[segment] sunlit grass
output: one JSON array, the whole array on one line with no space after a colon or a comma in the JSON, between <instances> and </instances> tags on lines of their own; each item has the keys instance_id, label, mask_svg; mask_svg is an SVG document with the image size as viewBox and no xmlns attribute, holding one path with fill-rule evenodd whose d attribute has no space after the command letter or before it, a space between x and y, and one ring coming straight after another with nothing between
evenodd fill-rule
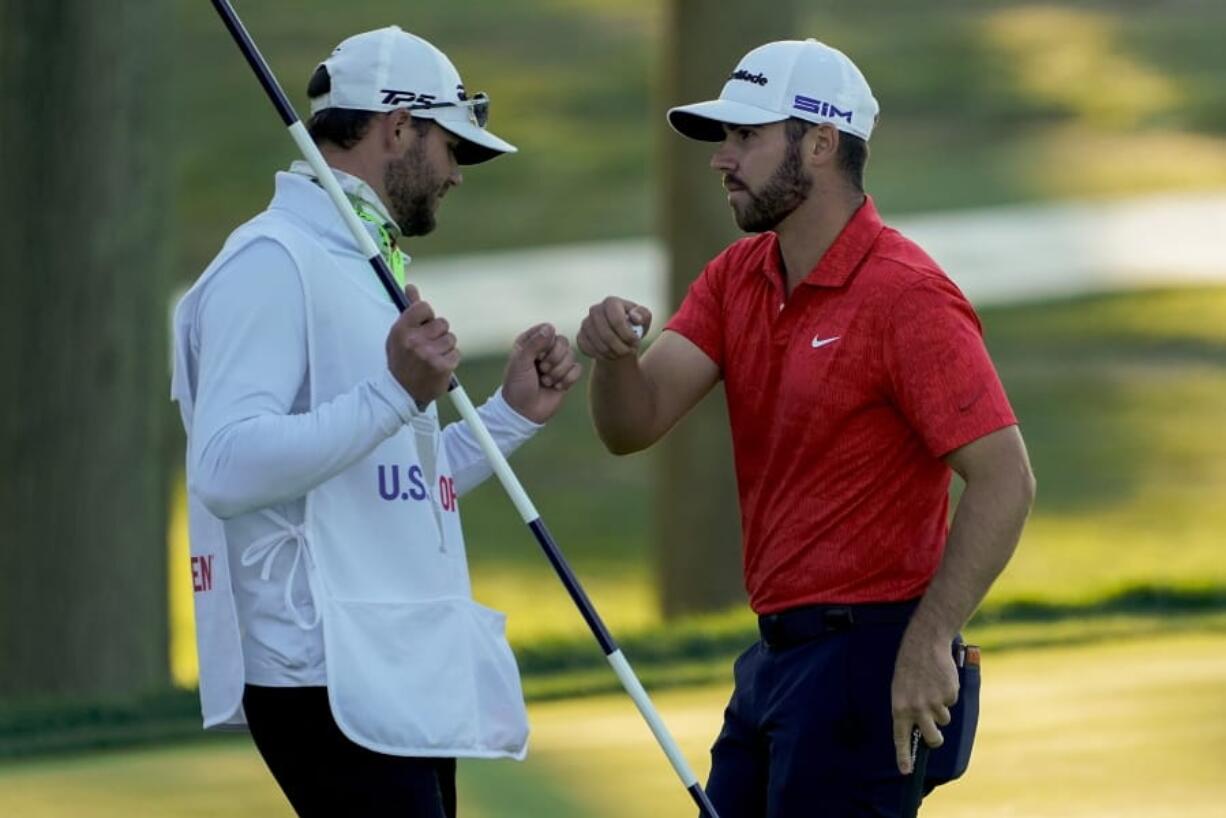
<instances>
[{"instance_id":1,"label":"sunlit grass","mask_svg":"<svg viewBox=\"0 0 1226 818\"><path fill-rule=\"evenodd\" d=\"M1134 133L1092 131L1082 126L1051 127L1043 133L1024 140L1006 140L994 159L1003 166L1012 168L1018 188L1037 198L1074 199L1100 198L1137 195L1156 190L1215 190L1226 187L1226 138L1169 130L1150 130Z\"/></svg>"},{"instance_id":2,"label":"sunlit grass","mask_svg":"<svg viewBox=\"0 0 1226 818\"><path fill-rule=\"evenodd\" d=\"M969 777L931 799L927 812L950 818L990 816L1096 816L1118 818L1161 815L1207 818L1216 814L1226 790L1226 768L1215 748L1226 736L1226 637L1192 636L985 657L982 734ZM548 770L551 781L564 783L570 797L588 809L582 814L600 817L690 815L693 809L627 701L614 697L534 708L534 751L527 767ZM702 777L708 764L707 749L717 729L727 692L722 687L668 692L656 697L672 730ZM533 815L531 803L508 806L507 816Z\"/></svg>"},{"instance_id":3,"label":"sunlit grass","mask_svg":"<svg viewBox=\"0 0 1226 818\"><path fill-rule=\"evenodd\" d=\"M1117 371L1107 364L1046 375L1035 372L1014 378L1012 386L1039 475L1040 498L1016 556L993 593L993 599L1032 598L1069 601L1104 596L1127 586L1146 584L1165 586L1226 586L1226 436L1220 434L1222 409L1226 404L1226 366L1161 367L1150 371ZM1088 388L1097 388L1105 400L1083 400ZM1036 406L1046 399L1053 403L1040 413Z\"/></svg>"},{"instance_id":4,"label":"sunlit grass","mask_svg":"<svg viewBox=\"0 0 1226 818\"><path fill-rule=\"evenodd\" d=\"M951 134L917 125L889 122L874 135L874 155L867 170L866 185L888 218L921 208L931 210L955 210L977 205L1066 200L1110 199L1168 190L1214 191L1226 188L1226 139L1163 129L1134 134L1093 131L1080 124L1052 125L1036 130ZM921 164L909 160L917 153L927 157Z\"/></svg>"},{"instance_id":5,"label":"sunlit grass","mask_svg":"<svg viewBox=\"0 0 1226 818\"><path fill-rule=\"evenodd\" d=\"M1170 78L1127 53L1120 41L1120 18L1107 12L1027 3L999 9L988 15L981 25L986 41L1009 56L1012 80L1023 95L1033 104L1050 106L1101 127L1132 127L1174 108L1182 102L1180 92Z\"/></svg>"},{"instance_id":6,"label":"sunlit grass","mask_svg":"<svg viewBox=\"0 0 1226 818\"><path fill-rule=\"evenodd\" d=\"M131 818L135 816L160 816L182 818L205 818L209 816L293 816L248 739L234 739L126 752L104 752L68 758L11 763L0 768L0 815L39 818L74 816L81 818Z\"/></svg>"},{"instance_id":7,"label":"sunlit grass","mask_svg":"<svg viewBox=\"0 0 1226 818\"><path fill-rule=\"evenodd\" d=\"M928 813L946 818L1002 818L1012 816L1063 818L1207 818L1219 814L1226 791L1226 764L1216 749L1226 737L1226 639L1220 635L1115 643L1087 649L1064 649L986 658L984 672L982 738L966 779L936 794L925 807Z\"/></svg>"},{"instance_id":8,"label":"sunlit grass","mask_svg":"<svg viewBox=\"0 0 1226 818\"><path fill-rule=\"evenodd\" d=\"M1226 293L1219 289L1113 295L1013 310L993 310L985 316L990 342L1025 432L1040 483L1039 499L1017 555L993 593L992 599L1030 598L1074 600L1105 595L1129 585L1222 586L1226 581L1222 531L1226 531L1226 435L1222 435L1222 409L1226 402Z\"/></svg>"},{"instance_id":9,"label":"sunlit grass","mask_svg":"<svg viewBox=\"0 0 1226 818\"><path fill-rule=\"evenodd\" d=\"M926 814L955 818L1212 818L1226 799L1226 767L1219 748L1226 745L1226 634L1216 633L1145 637L1092 645L985 654L980 735L968 777L936 793L925 806ZM629 700L622 694L529 706L533 733L527 762L465 762L460 766L461 813L472 818L637 818L693 815L692 805ZM245 738L150 750L92 754L83 757L8 764L0 768L0 814L36 818L69 815L85 818L118 818L132 815L237 817L291 815ZM718 728L729 688L725 684L660 692L654 697L689 761L704 780L708 764L707 749Z\"/></svg>"},{"instance_id":10,"label":"sunlit grass","mask_svg":"<svg viewBox=\"0 0 1226 818\"><path fill-rule=\"evenodd\" d=\"M527 565L521 568L507 565L475 567L473 579L474 597L489 606L514 613L508 621L508 635L513 643L524 643L583 632L587 629L574 604L559 581L547 582L542 574L548 567L540 555L541 565ZM585 590L612 630L618 633L643 630L661 622L651 578L641 567L628 566L622 569L585 574L582 579ZM525 530L523 548L532 549L536 546Z\"/></svg>"},{"instance_id":11,"label":"sunlit grass","mask_svg":"<svg viewBox=\"0 0 1226 818\"><path fill-rule=\"evenodd\" d=\"M1214 288L1182 288L1057 301L1011 309L1003 308L989 311L989 339L1007 341L1012 345L1038 346L1044 353L1053 345L1078 345L1074 348L1084 348L1085 343L1116 345L1153 344L1160 347L1173 344L1226 344L1226 293ZM1117 345L1119 357L1125 357L1131 350Z\"/></svg>"}]
</instances>

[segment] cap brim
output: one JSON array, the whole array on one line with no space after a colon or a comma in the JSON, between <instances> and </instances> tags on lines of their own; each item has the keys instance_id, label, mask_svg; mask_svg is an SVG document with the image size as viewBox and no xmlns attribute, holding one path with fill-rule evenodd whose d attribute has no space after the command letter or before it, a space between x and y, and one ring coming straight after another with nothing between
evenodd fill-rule
<instances>
[{"instance_id":1,"label":"cap brim","mask_svg":"<svg viewBox=\"0 0 1226 818\"><path fill-rule=\"evenodd\" d=\"M468 121L452 121L436 118L437 124L459 137L461 141L456 149L456 162L461 165L473 165L485 162L505 154L518 152L516 147L486 130Z\"/></svg>"},{"instance_id":2,"label":"cap brim","mask_svg":"<svg viewBox=\"0 0 1226 818\"><path fill-rule=\"evenodd\" d=\"M667 116L669 123L673 129L683 136L700 141L719 142L725 138L725 125L760 125L783 121L788 117L777 112L730 100L712 100L669 109Z\"/></svg>"}]
</instances>

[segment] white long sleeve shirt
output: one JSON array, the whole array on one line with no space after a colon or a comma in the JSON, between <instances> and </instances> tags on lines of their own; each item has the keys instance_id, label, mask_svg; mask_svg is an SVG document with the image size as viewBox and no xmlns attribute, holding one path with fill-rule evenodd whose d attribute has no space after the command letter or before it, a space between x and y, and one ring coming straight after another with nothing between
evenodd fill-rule
<instances>
[{"instance_id":1,"label":"white long sleeve shirt","mask_svg":"<svg viewBox=\"0 0 1226 818\"><path fill-rule=\"evenodd\" d=\"M302 630L286 607L284 591L293 557L289 548L276 556L269 577L261 578L262 564L243 565L241 554L251 543L276 531L277 526L258 510L269 508L294 525L304 521L304 494L360 459L401 428L415 413L414 401L387 369L371 373L369 380L309 412L306 312L302 291L289 254L272 240L257 240L231 258L205 287L191 349L199 379L189 455L192 489L225 525L248 684L271 686L323 685L327 682L321 629ZM492 473L469 427L460 421L443 429L442 440L452 467L457 494L462 495ZM541 427L516 413L497 392L478 412L502 451L509 455ZM300 614L309 620L315 616L304 570L295 572L291 591Z\"/></svg>"}]
</instances>

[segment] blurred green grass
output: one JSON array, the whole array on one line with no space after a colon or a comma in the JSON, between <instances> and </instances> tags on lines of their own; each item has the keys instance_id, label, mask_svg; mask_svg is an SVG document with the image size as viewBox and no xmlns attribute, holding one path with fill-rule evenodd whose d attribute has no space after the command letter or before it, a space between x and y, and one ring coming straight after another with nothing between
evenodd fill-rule
<instances>
[{"instance_id":1,"label":"blurred green grass","mask_svg":"<svg viewBox=\"0 0 1226 818\"><path fill-rule=\"evenodd\" d=\"M968 777L932 795L926 811L951 818L1099 818L1216 817L1226 793L1226 769L1218 750L1226 736L1226 630L1205 633L1150 635L1088 646L1044 648L1006 654L985 653L980 733ZM464 761L460 768L460 807L467 818L614 818L692 814L692 806L628 699L614 695L531 705L532 739L526 763ZM247 739L225 737L180 746L8 763L0 767L0 814L37 818L64 815L101 818L135 815L194 816L287 815L291 814ZM699 776L705 778L710 747L729 688L723 683L668 691L654 696L666 721Z\"/></svg>"},{"instance_id":2,"label":"blurred green grass","mask_svg":"<svg viewBox=\"0 0 1226 818\"><path fill-rule=\"evenodd\" d=\"M884 0L832 0L800 11L796 36L815 36L848 51L865 71L883 108L867 179L884 212L897 213L1071 197L1103 197L1165 189L1200 189L1226 186L1226 61L1219 42L1226 25L1226 4L1195 1L1048 3L952 0L915 4ZM305 112L304 84L314 66L344 35L393 22L435 41L453 58L471 90L486 90L494 100L492 127L522 149L518 155L468 170L464 189L448 199L436 234L413 242L412 251L426 256L471 250L652 234L660 218L652 180L659 176L657 144L676 137L666 128L657 80L664 8L662 0L519 0L515 3L426 0L395 9L375 0L301 3L239 3L239 10L300 112ZM172 107L181 278L188 280L205 265L229 230L264 206L271 191L271 173L292 159L291 144L207 4L178 0L175 38L178 89Z\"/></svg>"},{"instance_id":3,"label":"blurred green grass","mask_svg":"<svg viewBox=\"0 0 1226 818\"><path fill-rule=\"evenodd\" d=\"M1226 586L1226 560L1222 559L1222 536L1226 523L1226 437L1222 433L1222 407L1226 405L1226 292L1212 288L1098 297L985 314L989 340L1022 423L1040 481L1040 499L1017 556L993 594L993 602L1030 598L1076 602L1142 584L1189 588Z\"/></svg>"}]
</instances>

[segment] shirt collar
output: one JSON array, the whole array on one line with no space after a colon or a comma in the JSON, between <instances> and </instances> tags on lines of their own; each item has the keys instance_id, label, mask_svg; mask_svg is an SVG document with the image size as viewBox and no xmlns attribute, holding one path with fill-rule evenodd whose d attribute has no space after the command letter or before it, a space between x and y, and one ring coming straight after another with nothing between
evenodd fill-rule
<instances>
[{"instance_id":1,"label":"shirt collar","mask_svg":"<svg viewBox=\"0 0 1226 818\"><path fill-rule=\"evenodd\" d=\"M857 210L818 262L801 283L819 287L836 288L844 285L862 262L884 227L871 196L866 195L863 203ZM773 234L765 271L775 281L783 282L784 276L777 235Z\"/></svg>"},{"instance_id":2,"label":"shirt collar","mask_svg":"<svg viewBox=\"0 0 1226 818\"><path fill-rule=\"evenodd\" d=\"M343 190L350 199L365 206L384 222L383 226L391 235L393 241L398 241L402 235L401 229L388 212L384 203L370 185L361 178L334 168L333 172ZM295 160L289 168L289 172L315 180L316 174L312 167L304 160Z\"/></svg>"}]
</instances>

